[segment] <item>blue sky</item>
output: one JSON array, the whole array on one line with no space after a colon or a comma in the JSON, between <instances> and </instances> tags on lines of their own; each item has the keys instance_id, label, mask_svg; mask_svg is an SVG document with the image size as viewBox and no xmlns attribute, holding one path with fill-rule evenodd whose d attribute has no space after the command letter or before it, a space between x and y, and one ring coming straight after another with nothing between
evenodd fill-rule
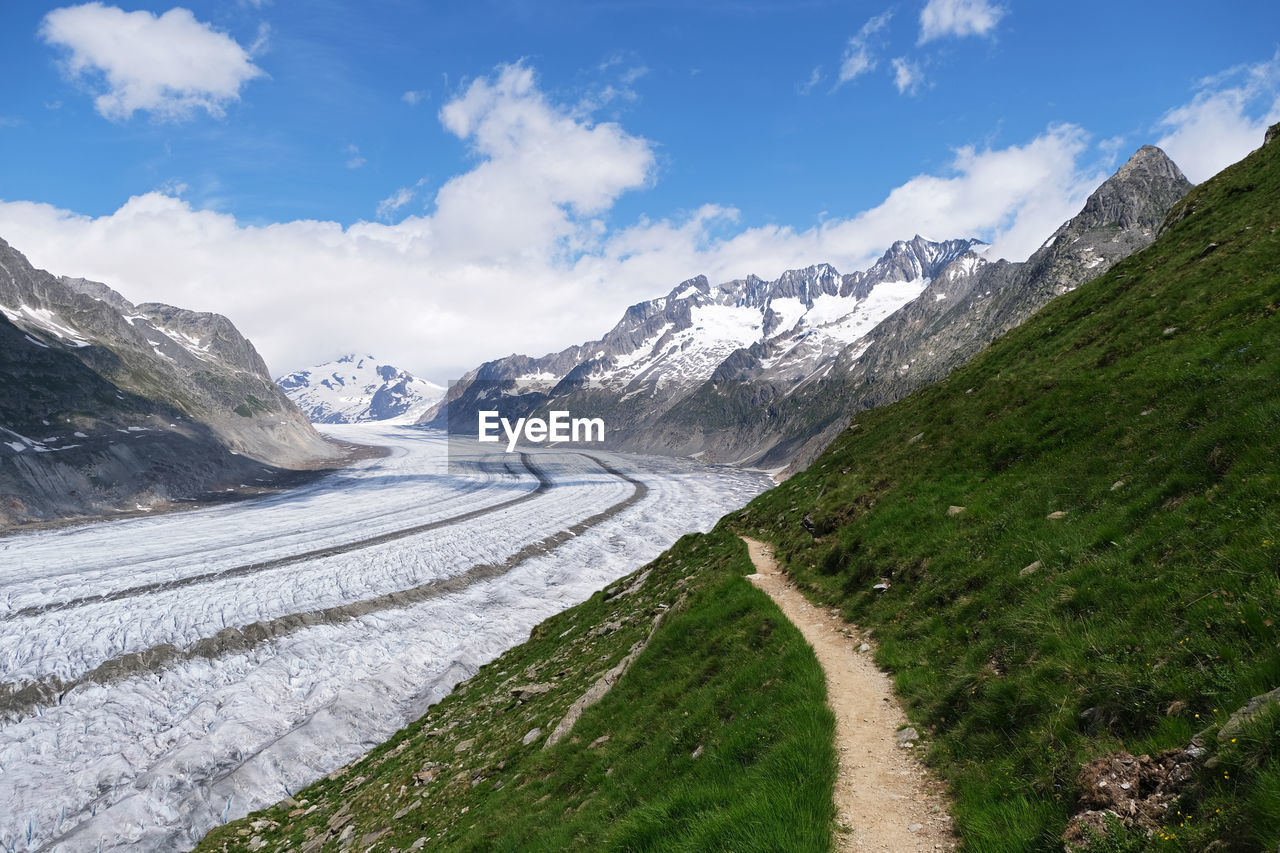
<instances>
[{"instance_id":1,"label":"blue sky","mask_svg":"<svg viewBox=\"0 0 1280 853\"><path fill-rule=\"evenodd\" d=\"M223 2L106 4L8 3L0 11L0 52L6 83L0 103L0 236L53 272L102 279L136 301L156 300L228 314L257 344L279 374L351 350L367 350L439 381L511 350L540 353L603 334L629 303L659 295L699 272L717 281L826 261L847 272L864 265L896 238L982 236L999 256L1024 257L1140 144L1161 143L1194 181L1203 179L1261 142L1261 129L1280 118L1280 7L1261 3L1035 3L1012 0L916 0L892 3L723 0L695 4L654 0L427 3L404 0L227 0Z\"/></svg>"}]
</instances>

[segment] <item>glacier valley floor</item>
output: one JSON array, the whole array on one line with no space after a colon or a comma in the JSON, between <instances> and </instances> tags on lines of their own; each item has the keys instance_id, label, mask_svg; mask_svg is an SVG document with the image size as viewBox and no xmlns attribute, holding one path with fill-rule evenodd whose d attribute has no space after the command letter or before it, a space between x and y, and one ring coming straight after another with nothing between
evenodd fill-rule
<instances>
[{"instance_id":1,"label":"glacier valley floor","mask_svg":"<svg viewBox=\"0 0 1280 853\"><path fill-rule=\"evenodd\" d=\"M362 462L285 494L185 512L14 535L0 540L0 848L6 851L184 850L213 826L283 798L383 741L483 664L526 637L535 624L652 559L684 533L706 529L770 485L764 475L667 458L541 449L475 456L469 473L449 473L444 434L414 427L374 425L323 428L337 439L390 447L390 455Z\"/></svg>"}]
</instances>

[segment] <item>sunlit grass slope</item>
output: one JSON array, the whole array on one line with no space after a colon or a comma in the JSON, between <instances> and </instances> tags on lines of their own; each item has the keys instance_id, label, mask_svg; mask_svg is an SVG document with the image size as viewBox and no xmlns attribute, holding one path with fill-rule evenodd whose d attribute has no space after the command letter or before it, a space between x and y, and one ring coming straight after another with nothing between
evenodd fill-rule
<instances>
[{"instance_id":1,"label":"sunlit grass slope","mask_svg":"<svg viewBox=\"0 0 1280 853\"><path fill-rule=\"evenodd\" d=\"M753 570L738 538L719 532L684 539L651 565L636 592L634 575L540 625L529 641L491 663L423 717L366 757L279 805L209 834L199 850L411 850L826 851L830 847L835 756L822 672L803 638L767 597L741 577ZM652 633L651 639L610 693L585 711L568 737L547 750L543 745L570 705Z\"/></svg>"}]
</instances>

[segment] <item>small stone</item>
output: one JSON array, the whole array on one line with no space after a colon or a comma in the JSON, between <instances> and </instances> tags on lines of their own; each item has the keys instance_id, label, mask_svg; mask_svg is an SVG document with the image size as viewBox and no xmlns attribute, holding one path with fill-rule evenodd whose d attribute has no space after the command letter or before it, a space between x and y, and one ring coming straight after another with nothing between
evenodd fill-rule
<instances>
[{"instance_id":1,"label":"small stone","mask_svg":"<svg viewBox=\"0 0 1280 853\"><path fill-rule=\"evenodd\" d=\"M1020 576L1025 576L1033 574L1042 567L1042 563L1040 560L1036 560L1020 570Z\"/></svg>"},{"instance_id":2,"label":"small stone","mask_svg":"<svg viewBox=\"0 0 1280 853\"><path fill-rule=\"evenodd\" d=\"M919 739L919 732L913 727L907 727L897 732L897 739L900 744L905 744Z\"/></svg>"},{"instance_id":3,"label":"small stone","mask_svg":"<svg viewBox=\"0 0 1280 853\"><path fill-rule=\"evenodd\" d=\"M867 643L863 643L858 647L857 651L861 653L865 652L870 651L871 647Z\"/></svg>"},{"instance_id":4,"label":"small stone","mask_svg":"<svg viewBox=\"0 0 1280 853\"><path fill-rule=\"evenodd\" d=\"M554 685L547 683L538 683L536 684L529 684L512 688L510 691L514 698L523 703L539 695L545 694L553 689Z\"/></svg>"},{"instance_id":5,"label":"small stone","mask_svg":"<svg viewBox=\"0 0 1280 853\"><path fill-rule=\"evenodd\" d=\"M924 826L920 823L915 823L908 826L908 831L914 833L920 831Z\"/></svg>"},{"instance_id":6,"label":"small stone","mask_svg":"<svg viewBox=\"0 0 1280 853\"><path fill-rule=\"evenodd\" d=\"M610 735L606 734L597 738L589 744L588 748L593 749L597 748L610 740Z\"/></svg>"},{"instance_id":7,"label":"small stone","mask_svg":"<svg viewBox=\"0 0 1280 853\"><path fill-rule=\"evenodd\" d=\"M526 746L532 743L540 737L542 733L542 728L535 727L528 732L522 739L522 744Z\"/></svg>"},{"instance_id":8,"label":"small stone","mask_svg":"<svg viewBox=\"0 0 1280 853\"><path fill-rule=\"evenodd\" d=\"M909 444L913 444L923 439L925 433L921 433L917 434L910 438L907 443Z\"/></svg>"},{"instance_id":9,"label":"small stone","mask_svg":"<svg viewBox=\"0 0 1280 853\"><path fill-rule=\"evenodd\" d=\"M693 752L690 757L695 760L701 757L704 752L704 747L701 743Z\"/></svg>"},{"instance_id":10,"label":"small stone","mask_svg":"<svg viewBox=\"0 0 1280 853\"><path fill-rule=\"evenodd\" d=\"M423 836L416 839L410 847L410 851L417 851L422 849L428 841L427 837Z\"/></svg>"},{"instance_id":11,"label":"small stone","mask_svg":"<svg viewBox=\"0 0 1280 853\"><path fill-rule=\"evenodd\" d=\"M1121 488L1126 485L1125 480L1121 479L1116 481L1111 485L1110 490L1115 491Z\"/></svg>"},{"instance_id":12,"label":"small stone","mask_svg":"<svg viewBox=\"0 0 1280 853\"><path fill-rule=\"evenodd\" d=\"M946 514L951 517L960 516L965 510L965 506L952 505L948 507Z\"/></svg>"},{"instance_id":13,"label":"small stone","mask_svg":"<svg viewBox=\"0 0 1280 853\"><path fill-rule=\"evenodd\" d=\"M469 750L474 743L474 739L466 739L457 744L454 749L455 754Z\"/></svg>"},{"instance_id":14,"label":"small stone","mask_svg":"<svg viewBox=\"0 0 1280 853\"><path fill-rule=\"evenodd\" d=\"M1069 513L1069 511L1062 510L1052 512L1045 517L1050 520L1055 520L1060 519L1066 517Z\"/></svg>"}]
</instances>

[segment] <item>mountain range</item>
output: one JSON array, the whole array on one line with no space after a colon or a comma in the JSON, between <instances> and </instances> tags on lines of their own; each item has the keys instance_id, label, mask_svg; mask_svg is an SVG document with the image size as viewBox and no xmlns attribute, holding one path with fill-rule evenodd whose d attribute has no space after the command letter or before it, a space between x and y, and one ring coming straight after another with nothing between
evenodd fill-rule
<instances>
[{"instance_id":1,"label":"mountain range","mask_svg":"<svg viewBox=\"0 0 1280 853\"><path fill-rule=\"evenodd\" d=\"M1163 151L1144 146L1025 262L989 261L975 238L932 241L919 236L894 243L871 268L843 275L826 263L786 272L773 281L754 276L714 285L703 275L682 282L665 296L633 305L604 337L537 358L517 354L487 362L445 390L369 356L351 356L271 381L260 355L226 318L153 303L134 305L104 284L36 271L21 254L0 240L0 377L6 392L0 395L0 526L110 511L133 510L271 482L291 470L330 463L343 454L309 424L395 419L475 434L477 410L496 409L506 417L527 417L555 408L605 420L612 448L784 471L801 469L861 410L888 403L943 377L1054 298L1077 287L1154 240L1163 217L1191 186Z\"/></svg>"},{"instance_id":2,"label":"mountain range","mask_svg":"<svg viewBox=\"0 0 1280 853\"><path fill-rule=\"evenodd\" d=\"M842 275L827 264L787 272L772 282L754 276L713 286L702 276L681 283L666 296L632 306L604 338L537 358L520 355L489 361L465 375L421 421L462 434L474 433L477 410L496 409L505 416L522 417L556 408L605 419L611 447L642 452L691 455L706 461L780 470L805 464L860 410L895 400L945 375L1054 298L1107 271L1114 263L1150 243L1166 213L1192 186L1160 149L1146 145L1092 194L1079 214L1064 224L1026 262L988 261L975 239L898 241L868 270Z\"/></svg>"},{"instance_id":3,"label":"mountain range","mask_svg":"<svg viewBox=\"0 0 1280 853\"><path fill-rule=\"evenodd\" d=\"M350 423L393 420L412 424L444 395L444 388L393 366L381 363L371 355L359 356L351 354L310 369L297 371L278 378L276 382L285 393L313 423Z\"/></svg>"}]
</instances>

